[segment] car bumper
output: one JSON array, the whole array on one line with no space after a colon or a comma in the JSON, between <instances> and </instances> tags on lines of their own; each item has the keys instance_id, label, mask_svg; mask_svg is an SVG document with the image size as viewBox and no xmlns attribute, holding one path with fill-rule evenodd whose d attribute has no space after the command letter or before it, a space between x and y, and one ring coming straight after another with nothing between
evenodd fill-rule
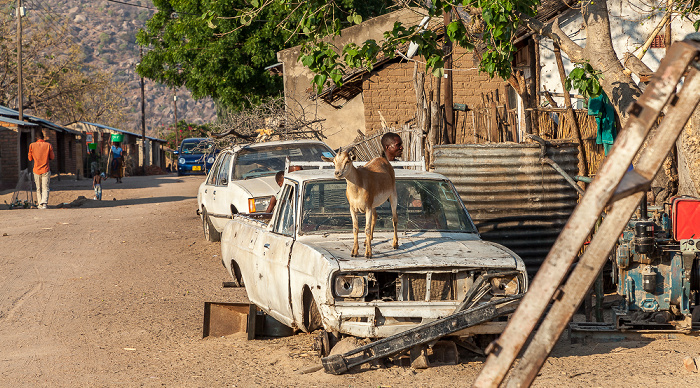
<instances>
[{"instance_id":1,"label":"car bumper","mask_svg":"<svg viewBox=\"0 0 700 388\"><path fill-rule=\"evenodd\" d=\"M336 302L335 306L330 307L332 319L329 323L331 327L341 333L363 338L383 338L402 332L443 317L453 314L459 302L453 301L437 301L433 302L378 302L374 303L350 302ZM486 334L500 334L505 328L506 322L488 322L460 331L455 335Z\"/></svg>"},{"instance_id":2,"label":"car bumper","mask_svg":"<svg viewBox=\"0 0 700 388\"><path fill-rule=\"evenodd\" d=\"M199 165L185 164L183 165L178 165L178 173L182 175L205 175L209 169L205 167L207 166Z\"/></svg>"}]
</instances>

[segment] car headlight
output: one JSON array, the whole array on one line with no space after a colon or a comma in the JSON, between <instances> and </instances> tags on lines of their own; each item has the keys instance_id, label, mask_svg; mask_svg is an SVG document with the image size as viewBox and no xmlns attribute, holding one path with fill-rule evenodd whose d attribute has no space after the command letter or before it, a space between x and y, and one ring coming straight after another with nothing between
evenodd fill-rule
<instances>
[{"instance_id":1,"label":"car headlight","mask_svg":"<svg viewBox=\"0 0 700 388\"><path fill-rule=\"evenodd\" d=\"M214 159L213 157L209 157L207 160L207 163L212 164L214 163Z\"/></svg>"},{"instance_id":2,"label":"car headlight","mask_svg":"<svg viewBox=\"0 0 700 388\"><path fill-rule=\"evenodd\" d=\"M268 206L270 202L270 197L266 197L262 198L251 198L248 200L249 208L249 213L262 212L266 211Z\"/></svg>"},{"instance_id":3,"label":"car headlight","mask_svg":"<svg viewBox=\"0 0 700 388\"><path fill-rule=\"evenodd\" d=\"M366 278L362 276L346 275L340 275L335 278L334 285L334 291L336 296L341 297L359 298L367 295L367 282Z\"/></svg>"},{"instance_id":4,"label":"car headlight","mask_svg":"<svg viewBox=\"0 0 700 388\"><path fill-rule=\"evenodd\" d=\"M179 158L178 161L179 164L185 164L186 162L184 158Z\"/></svg>"},{"instance_id":5,"label":"car headlight","mask_svg":"<svg viewBox=\"0 0 700 388\"><path fill-rule=\"evenodd\" d=\"M492 294L497 295L515 295L521 292L520 289L520 283L517 274L513 276L501 277L495 277L490 280L491 286Z\"/></svg>"}]
</instances>

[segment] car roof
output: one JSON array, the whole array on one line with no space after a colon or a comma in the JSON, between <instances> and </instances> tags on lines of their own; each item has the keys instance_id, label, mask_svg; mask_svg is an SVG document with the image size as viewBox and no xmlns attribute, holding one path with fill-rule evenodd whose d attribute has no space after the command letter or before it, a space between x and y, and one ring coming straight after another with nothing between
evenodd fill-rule
<instances>
[{"instance_id":1,"label":"car roof","mask_svg":"<svg viewBox=\"0 0 700 388\"><path fill-rule=\"evenodd\" d=\"M292 144L317 144L325 146L329 149L331 149L325 142L317 140L309 139L297 139L293 140L281 140L265 142L255 143L242 144L236 145L232 147L233 151L237 151L243 148L254 148L274 146Z\"/></svg>"},{"instance_id":2,"label":"car roof","mask_svg":"<svg viewBox=\"0 0 700 388\"><path fill-rule=\"evenodd\" d=\"M303 183L310 181L336 179L334 175L334 169L330 168L318 169L317 167L312 169L308 169L291 172L285 175L285 177L298 182ZM441 174L421 170L403 169L395 169L395 177L398 179L415 178L439 180L446 180L447 178Z\"/></svg>"}]
</instances>

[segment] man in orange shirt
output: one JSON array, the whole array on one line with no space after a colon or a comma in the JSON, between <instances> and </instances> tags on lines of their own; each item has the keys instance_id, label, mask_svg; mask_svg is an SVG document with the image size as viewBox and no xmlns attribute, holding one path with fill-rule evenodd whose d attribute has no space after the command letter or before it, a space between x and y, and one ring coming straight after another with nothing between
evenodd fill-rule
<instances>
[{"instance_id":1,"label":"man in orange shirt","mask_svg":"<svg viewBox=\"0 0 700 388\"><path fill-rule=\"evenodd\" d=\"M37 189L37 200L39 209L46 209L48 203L50 178L51 174L50 170L49 161L55 158L52 145L44 140L45 134L43 130L36 133L36 141L30 144L29 148L28 157L29 161L34 161L33 173Z\"/></svg>"}]
</instances>

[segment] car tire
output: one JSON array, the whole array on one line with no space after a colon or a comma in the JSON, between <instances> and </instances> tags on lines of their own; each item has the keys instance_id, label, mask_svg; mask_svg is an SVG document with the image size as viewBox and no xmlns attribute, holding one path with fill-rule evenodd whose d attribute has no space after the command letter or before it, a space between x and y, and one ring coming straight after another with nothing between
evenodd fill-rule
<instances>
[{"instance_id":1,"label":"car tire","mask_svg":"<svg viewBox=\"0 0 700 388\"><path fill-rule=\"evenodd\" d=\"M202 213L203 230L205 239L210 242L215 242L220 241L221 233L216 230L211 221L205 208L203 208Z\"/></svg>"},{"instance_id":2,"label":"car tire","mask_svg":"<svg viewBox=\"0 0 700 388\"><path fill-rule=\"evenodd\" d=\"M303 324L306 329L308 333L310 333L323 328L321 316L315 301L309 289L305 287L303 294L304 313L303 320Z\"/></svg>"}]
</instances>

